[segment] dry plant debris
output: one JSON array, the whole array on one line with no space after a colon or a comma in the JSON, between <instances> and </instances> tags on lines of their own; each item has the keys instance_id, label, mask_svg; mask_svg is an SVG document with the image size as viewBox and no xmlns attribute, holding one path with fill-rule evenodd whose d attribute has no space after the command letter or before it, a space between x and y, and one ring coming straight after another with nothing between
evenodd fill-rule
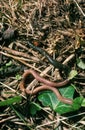
<instances>
[{"instance_id":1,"label":"dry plant debris","mask_svg":"<svg viewBox=\"0 0 85 130\"><path fill-rule=\"evenodd\" d=\"M78 74L71 82L71 84L76 85L75 90L78 95L85 96L85 1L83 0L24 0L0 0L0 102L9 99L9 103L10 105L10 100L13 101L13 97L16 97L13 105L4 106L0 106L0 122L1 130L7 129L20 130L62 130L68 130L66 129L75 130L83 130L85 126L85 111L83 107L73 112L60 115L60 114L54 111L49 107L45 107L41 105L40 101L38 99L38 94L28 96L20 91L19 85L21 81L24 70L28 69L32 69L40 73L40 76L45 77L50 81L54 82L62 80L68 78L65 72L60 72L59 68L49 64L51 63L46 59L45 55L42 55L39 51L35 50L28 45L28 41L35 46L40 48L48 53L44 53L52 57L54 61L58 61L60 63L65 66L69 66L72 71L73 69L77 70ZM35 88L35 86L42 86L37 80L30 76L29 81L29 88ZM15 95L21 96L22 100L18 97ZM19 100L21 102L16 102Z\"/></svg>"}]
</instances>

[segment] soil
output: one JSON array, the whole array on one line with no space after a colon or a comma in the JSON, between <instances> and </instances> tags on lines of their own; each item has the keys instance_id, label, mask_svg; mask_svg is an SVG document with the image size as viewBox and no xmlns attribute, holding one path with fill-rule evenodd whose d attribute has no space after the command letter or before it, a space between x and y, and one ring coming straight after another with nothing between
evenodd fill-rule
<instances>
[{"instance_id":1,"label":"soil","mask_svg":"<svg viewBox=\"0 0 85 130\"><path fill-rule=\"evenodd\" d=\"M0 106L0 118L1 130L60 130L68 130L66 129L75 130L84 130L85 122L85 118L84 116L85 112L84 108L81 108L77 111L62 115L55 113L51 108L42 106L38 100L37 95L31 96L24 94L20 91L19 84L22 79L23 72L27 69L33 69L43 76L52 81L59 81L68 77L68 72L67 74L56 68L52 65L46 57L42 55L39 51L35 50L28 45L28 41L35 46L40 48L44 50L55 60L64 65L69 66L70 70L77 70L78 74L72 81L71 83L78 87L75 88L76 92L75 97L78 95L85 97L85 1L83 0L42 0L0 0L0 101L2 101L15 96L21 94L22 98L22 101L9 106ZM30 104L33 103L39 103L43 109L39 111L34 115L31 114L30 109ZM33 87L35 86L39 86L39 83L30 75L29 85ZM80 62L82 64L77 64ZM63 118L66 117L66 119Z\"/></svg>"}]
</instances>

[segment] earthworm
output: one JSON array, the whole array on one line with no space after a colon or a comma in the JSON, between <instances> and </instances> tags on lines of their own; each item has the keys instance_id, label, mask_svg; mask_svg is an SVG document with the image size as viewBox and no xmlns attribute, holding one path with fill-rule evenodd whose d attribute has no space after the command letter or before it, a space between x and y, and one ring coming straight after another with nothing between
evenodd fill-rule
<instances>
[{"instance_id":1,"label":"earthworm","mask_svg":"<svg viewBox=\"0 0 85 130\"><path fill-rule=\"evenodd\" d=\"M65 85L69 82L69 79L65 79L65 80L57 83L50 81L42 77L35 71L31 69L27 70L26 69L23 75L23 81L25 84L26 77L30 74L31 74L39 81L49 86L57 87L61 87Z\"/></svg>"},{"instance_id":2,"label":"earthworm","mask_svg":"<svg viewBox=\"0 0 85 130\"><path fill-rule=\"evenodd\" d=\"M44 50L34 45L28 41L29 42L27 42L29 46L33 48L33 49L38 51L39 52L44 56L47 58L51 65L52 64L55 68L59 68L60 70L64 70L67 74L67 70L69 73L70 68L68 66L61 63L56 60L55 60Z\"/></svg>"},{"instance_id":3,"label":"earthworm","mask_svg":"<svg viewBox=\"0 0 85 130\"><path fill-rule=\"evenodd\" d=\"M62 96L61 95L57 89L51 86L42 85L44 86L40 86L36 88L33 90L28 90L26 87L26 93L32 95L34 95L39 92L45 90L50 90L54 92L58 99L59 100L64 103L68 104L72 104L72 100L64 97Z\"/></svg>"},{"instance_id":4,"label":"earthworm","mask_svg":"<svg viewBox=\"0 0 85 130\"><path fill-rule=\"evenodd\" d=\"M20 83L20 87L21 91L26 92L28 94L32 94L33 95L39 92L40 91L46 90L50 90L54 92L60 101L61 101L67 104L72 104L72 100L67 98L62 97L61 95L55 87L61 87L65 85L70 81L67 79L59 83L52 82L48 80L47 80L39 75L37 72L31 69L27 70L24 71L26 72L24 72L22 81ZM36 88L33 90L29 90L29 86L25 88L25 86L26 78L27 78L29 74L31 74L39 81L45 84L41 86Z\"/></svg>"}]
</instances>

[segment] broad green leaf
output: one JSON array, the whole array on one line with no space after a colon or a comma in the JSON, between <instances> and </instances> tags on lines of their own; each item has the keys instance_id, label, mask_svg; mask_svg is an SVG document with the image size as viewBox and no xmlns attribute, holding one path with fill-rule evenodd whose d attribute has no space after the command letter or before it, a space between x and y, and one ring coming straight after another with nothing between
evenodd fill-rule
<instances>
[{"instance_id":1,"label":"broad green leaf","mask_svg":"<svg viewBox=\"0 0 85 130\"><path fill-rule=\"evenodd\" d=\"M73 110L72 107L72 105L65 104L59 101L54 93L50 91L44 91L46 92L42 92L38 97L39 101L41 101L44 106L48 106L56 112L61 113L59 114L63 114L69 112ZM75 91L73 86L69 86L65 88L61 88L59 89L61 94L63 94L61 95L67 98L73 99L74 91Z\"/></svg>"},{"instance_id":2,"label":"broad green leaf","mask_svg":"<svg viewBox=\"0 0 85 130\"><path fill-rule=\"evenodd\" d=\"M0 102L0 106L4 106L11 105L14 103L17 103L21 101L22 97L20 96L16 96L16 97L5 99L7 100L1 101Z\"/></svg>"},{"instance_id":3,"label":"broad green leaf","mask_svg":"<svg viewBox=\"0 0 85 130\"><path fill-rule=\"evenodd\" d=\"M36 103L32 102L30 105L30 113L33 115L35 115L37 112L38 111L42 110L41 109L40 105Z\"/></svg>"},{"instance_id":4,"label":"broad green leaf","mask_svg":"<svg viewBox=\"0 0 85 130\"><path fill-rule=\"evenodd\" d=\"M39 95L38 100L39 98L39 102L40 100L44 106L48 106L56 112L60 113L58 114L63 114L74 111L78 110L81 106L85 106L85 99L82 97L78 97L73 100L73 104L71 105L65 104L59 101L54 93L50 91L46 91L44 92L43 92ZM73 86L70 86L66 88L59 89L62 95L63 96L67 98L73 99L74 91L75 91Z\"/></svg>"},{"instance_id":5,"label":"broad green leaf","mask_svg":"<svg viewBox=\"0 0 85 130\"><path fill-rule=\"evenodd\" d=\"M85 68L85 63L81 60L83 59L78 59L77 62L77 66L82 69L84 70Z\"/></svg>"},{"instance_id":6,"label":"broad green leaf","mask_svg":"<svg viewBox=\"0 0 85 130\"><path fill-rule=\"evenodd\" d=\"M72 106L61 102L59 100L55 109L55 112L59 112L58 113L62 114L72 111ZM74 92L75 90L73 86L67 86L69 87L60 89L60 91L62 95L63 96L70 99L73 99Z\"/></svg>"},{"instance_id":7,"label":"broad green leaf","mask_svg":"<svg viewBox=\"0 0 85 130\"><path fill-rule=\"evenodd\" d=\"M39 101L41 101L44 106L47 106L52 107L50 108L54 110L56 107L56 105L58 101L55 94L53 92L49 91L45 91L41 93L38 97Z\"/></svg>"},{"instance_id":8,"label":"broad green leaf","mask_svg":"<svg viewBox=\"0 0 85 130\"><path fill-rule=\"evenodd\" d=\"M78 97L73 100L73 104L71 105L61 103L61 104L57 106L56 111L57 112L61 114L63 114L69 112L75 111L79 109L81 106L83 98L82 97Z\"/></svg>"},{"instance_id":9,"label":"broad green leaf","mask_svg":"<svg viewBox=\"0 0 85 130\"><path fill-rule=\"evenodd\" d=\"M69 74L69 77L67 78L72 79L78 74L76 70L72 70Z\"/></svg>"}]
</instances>

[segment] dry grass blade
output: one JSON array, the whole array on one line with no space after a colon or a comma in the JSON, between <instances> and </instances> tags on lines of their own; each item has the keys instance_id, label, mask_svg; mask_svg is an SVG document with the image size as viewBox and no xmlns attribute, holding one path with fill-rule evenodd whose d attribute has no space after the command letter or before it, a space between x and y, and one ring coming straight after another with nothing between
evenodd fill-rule
<instances>
[{"instance_id":1,"label":"dry grass blade","mask_svg":"<svg viewBox=\"0 0 85 130\"><path fill-rule=\"evenodd\" d=\"M85 71L77 66L77 59L81 59L84 63L85 55L85 43L85 11L85 0L44 0L4 0L0 0L0 101L4 100L11 96L11 97L15 96L13 94L9 95L5 94L5 95L1 94L4 92L11 92L15 94L15 95L19 95L23 97L22 102L13 106L14 110L9 107L0 107L0 124L1 130L6 129L10 129L16 130L14 129L27 130L25 129L36 130L45 130L43 129L50 130L59 129L66 130L64 129L79 130L83 130L85 125L84 120L85 111L83 107L73 113L69 113L64 116L54 112L51 108L43 106L38 99L38 95L34 96L28 96L20 93L19 85L20 81L19 76L22 77L23 70L29 69L33 69L38 72L39 72L40 76L45 77L49 80L56 82L56 80L66 79L67 75L62 70L62 74L57 68L56 70L54 66L51 66L48 60L39 52L33 50L27 43L27 40L34 45L35 41L37 46L48 53L54 60L58 61L63 64L67 65L73 70L78 70L78 75L70 82L75 85L76 91L79 96L85 96ZM30 75L29 82L29 89L42 84L36 80ZM17 38L13 38L14 32L16 29L18 33ZM20 114L26 120L25 124L20 118ZM7 41L6 37L11 35L11 39ZM35 111L38 107L39 104L41 108L40 112L39 110ZM13 35L12 36L10 32L7 36L10 27L11 27L11 31ZM31 102L35 104L31 109ZM31 111L37 113L34 115L32 115ZM3 34L5 35L3 39ZM20 69L15 69L18 67ZM27 127L27 123L29 127L29 128ZM75 93L75 97L77 96ZM8 32L7 31L8 28Z\"/></svg>"}]
</instances>

